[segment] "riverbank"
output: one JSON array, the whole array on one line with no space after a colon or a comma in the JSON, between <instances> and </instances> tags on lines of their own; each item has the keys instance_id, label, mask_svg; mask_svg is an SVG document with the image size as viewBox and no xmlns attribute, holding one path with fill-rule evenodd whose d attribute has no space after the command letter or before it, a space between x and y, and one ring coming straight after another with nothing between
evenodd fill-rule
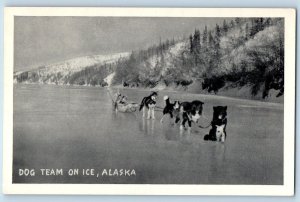
<instances>
[{"instance_id":1,"label":"riverbank","mask_svg":"<svg viewBox=\"0 0 300 202\"><path fill-rule=\"evenodd\" d=\"M111 86L112 88L129 89L137 89L146 90L163 91L161 90L172 92L177 92L197 94L212 95L226 97L242 99L259 101L264 102L280 103L284 104L284 95L279 97L275 97L278 93L278 91L274 90L270 90L269 92L269 96L264 99L262 97L262 88L254 97L251 93L251 87L249 86L238 87L234 87L227 85L219 90L217 93L211 92L206 91L208 90L203 90L201 81L194 81L193 83L188 86L175 85L175 84L167 86L165 84L159 83L156 87L152 88L134 87L124 87L121 85L115 85Z\"/></svg>"}]
</instances>

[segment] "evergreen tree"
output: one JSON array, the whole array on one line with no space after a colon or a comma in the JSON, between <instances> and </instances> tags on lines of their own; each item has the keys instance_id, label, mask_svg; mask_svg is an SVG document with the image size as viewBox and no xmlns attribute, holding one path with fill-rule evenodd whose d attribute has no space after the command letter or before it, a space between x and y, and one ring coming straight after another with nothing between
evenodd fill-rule
<instances>
[{"instance_id":1,"label":"evergreen tree","mask_svg":"<svg viewBox=\"0 0 300 202\"><path fill-rule=\"evenodd\" d=\"M264 19L265 18L252 18L251 21L250 36L250 37L254 36L257 32L261 31L265 28Z\"/></svg>"},{"instance_id":2,"label":"evergreen tree","mask_svg":"<svg viewBox=\"0 0 300 202\"><path fill-rule=\"evenodd\" d=\"M215 50L216 60L218 60L220 56L220 43L221 33L220 28L218 24L216 24L215 33L215 37L214 41L215 45L214 48Z\"/></svg>"},{"instance_id":3,"label":"evergreen tree","mask_svg":"<svg viewBox=\"0 0 300 202\"><path fill-rule=\"evenodd\" d=\"M228 25L225 19L224 19L223 23L223 27L222 28L224 33L226 34L228 31Z\"/></svg>"},{"instance_id":4,"label":"evergreen tree","mask_svg":"<svg viewBox=\"0 0 300 202\"><path fill-rule=\"evenodd\" d=\"M190 52L193 53L194 51L194 46L192 33L189 38L190 44Z\"/></svg>"},{"instance_id":5,"label":"evergreen tree","mask_svg":"<svg viewBox=\"0 0 300 202\"><path fill-rule=\"evenodd\" d=\"M257 32L257 23L255 18L252 18L251 21L250 36L251 37L253 37Z\"/></svg>"},{"instance_id":6,"label":"evergreen tree","mask_svg":"<svg viewBox=\"0 0 300 202\"><path fill-rule=\"evenodd\" d=\"M236 17L235 20L236 25L239 25L241 22L241 18Z\"/></svg>"},{"instance_id":7,"label":"evergreen tree","mask_svg":"<svg viewBox=\"0 0 300 202\"><path fill-rule=\"evenodd\" d=\"M258 20L258 31L260 31L264 29L264 18L258 18L257 22Z\"/></svg>"},{"instance_id":8,"label":"evergreen tree","mask_svg":"<svg viewBox=\"0 0 300 202\"><path fill-rule=\"evenodd\" d=\"M218 24L216 24L215 31L215 40L218 44L220 42L221 32L220 28Z\"/></svg>"},{"instance_id":9,"label":"evergreen tree","mask_svg":"<svg viewBox=\"0 0 300 202\"><path fill-rule=\"evenodd\" d=\"M245 38L247 41L250 37L250 32L248 23L246 23L245 28Z\"/></svg>"},{"instance_id":10,"label":"evergreen tree","mask_svg":"<svg viewBox=\"0 0 300 202\"><path fill-rule=\"evenodd\" d=\"M195 30L193 41L193 45L196 53L200 53L201 46L200 39L200 32L199 30Z\"/></svg>"},{"instance_id":11,"label":"evergreen tree","mask_svg":"<svg viewBox=\"0 0 300 202\"><path fill-rule=\"evenodd\" d=\"M234 21L232 19L230 22L230 28L233 28L235 25Z\"/></svg>"},{"instance_id":12,"label":"evergreen tree","mask_svg":"<svg viewBox=\"0 0 300 202\"><path fill-rule=\"evenodd\" d=\"M208 43L210 48L213 48L214 46L214 39L211 31L209 31L208 36Z\"/></svg>"},{"instance_id":13,"label":"evergreen tree","mask_svg":"<svg viewBox=\"0 0 300 202\"><path fill-rule=\"evenodd\" d=\"M267 27L271 25L271 18L266 18L264 24L265 27Z\"/></svg>"},{"instance_id":14,"label":"evergreen tree","mask_svg":"<svg viewBox=\"0 0 300 202\"><path fill-rule=\"evenodd\" d=\"M200 58L201 44L200 32L199 30L195 30L194 36L193 40L194 52L195 65L197 66L198 64L200 59L198 58Z\"/></svg>"},{"instance_id":15,"label":"evergreen tree","mask_svg":"<svg viewBox=\"0 0 300 202\"><path fill-rule=\"evenodd\" d=\"M208 38L207 33L208 35L207 31L207 27L205 24L205 30L204 28L202 39L202 43L205 48L207 48L207 42Z\"/></svg>"}]
</instances>

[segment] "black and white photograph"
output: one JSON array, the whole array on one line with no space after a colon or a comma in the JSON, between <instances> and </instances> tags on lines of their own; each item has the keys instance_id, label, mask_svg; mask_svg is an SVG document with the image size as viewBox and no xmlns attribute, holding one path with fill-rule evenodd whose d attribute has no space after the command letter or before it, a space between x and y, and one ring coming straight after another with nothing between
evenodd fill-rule
<instances>
[{"instance_id":1,"label":"black and white photograph","mask_svg":"<svg viewBox=\"0 0 300 202\"><path fill-rule=\"evenodd\" d=\"M8 149L5 165L10 185L8 191L14 193L13 186L36 186L36 194L44 186L67 185L78 185L78 188L90 185L116 185L119 189L131 185L140 186L143 191L137 192L151 194L147 187L154 185L200 186L204 188L213 185L215 191L204 192L197 189L192 192L185 192L179 188L169 193L176 194L201 194L226 195L241 187L246 189L235 194L254 194L252 187L280 190L273 195L280 194L281 188L285 190L282 194L293 194L294 153L295 55L294 45L295 13L290 9L255 11L255 9L224 9L219 13L214 10L177 9L147 10L143 8L112 10L110 16L107 10L85 10L87 14L69 14L72 9L60 10L55 15L55 8L44 13L37 8L32 13L19 10L9 15L11 24L7 23L9 35L5 51L6 67L9 86L6 91L9 103L7 131L9 136L4 143ZM165 194L157 188L155 194ZM256 194L262 195L271 193L262 191ZM232 191L221 190L223 185ZM74 190L68 193L78 194Z\"/></svg>"}]
</instances>

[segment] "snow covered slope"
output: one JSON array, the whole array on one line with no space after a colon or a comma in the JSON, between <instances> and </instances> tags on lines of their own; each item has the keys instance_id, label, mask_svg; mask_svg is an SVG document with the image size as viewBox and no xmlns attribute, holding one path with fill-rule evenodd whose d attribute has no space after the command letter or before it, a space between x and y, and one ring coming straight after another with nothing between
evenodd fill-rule
<instances>
[{"instance_id":1,"label":"snow covered slope","mask_svg":"<svg viewBox=\"0 0 300 202\"><path fill-rule=\"evenodd\" d=\"M67 74L76 72L81 70L84 68L95 65L95 64L106 63L108 64L113 62L120 58L120 57L124 57L128 55L128 53L116 53L118 54L106 55L98 55L81 57L72 59L54 64L49 65L44 68L39 70L40 72L44 72L48 74L54 74L59 72L63 74Z\"/></svg>"},{"instance_id":2,"label":"snow covered slope","mask_svg":"<svg viewBox=\"0 0 300 202\"><path fill-rule=\"evenodd\" d=\"M14 73L14 82L18 83L22 82L23 83L34 83L57 84L67 84L66 80L72 76L73 74L81 71L87 68L95 65L108 64L116 62L120 58L126 57L130 54L124 51L123 53L119 53L107 55L97 55L80 57L71 59L53 64L43 66L27 71L19 71Z\"/></svg>"}]
</instances>

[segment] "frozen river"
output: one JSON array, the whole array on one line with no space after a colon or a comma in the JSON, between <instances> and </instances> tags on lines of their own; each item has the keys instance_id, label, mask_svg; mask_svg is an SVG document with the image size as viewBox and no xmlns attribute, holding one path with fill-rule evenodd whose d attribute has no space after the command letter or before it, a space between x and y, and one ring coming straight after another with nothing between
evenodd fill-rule
<instances>
[{"instance_id":1,"label":"frozen river","mask_svg":"<svg viewBox=\"0 0 300 202\"><path fill-rule=\"evenodd\" d=\"M189 101L198 99L204 102L204 118L199 122L203 126L208 125L212 117L212 107L219 105L228 105L228 112L227 138L225 143L209 142L203 140L204 135L210 130L193 126L190 134L186 131L180 133L179 126L170 125L170 120L166 118L162 125L159 121L162 115L161 111L156 111L156 120L144 120L141 112L129 113L113 113L111 101L106 89L93 87L69 87L42 85L21 85L17 83L14 87L13 168L14 172L13 181L17 183L108 183L167 184L283 184L283 104L266 103L262 102L229 98L211 95L203 95L174 92L159 92L158 106L164 107L163 95L168 95L173 100ZM70 176L64 172L74 169L94 169L101 172L105 169L134 169L136 174L131 176L103 176L99 177L82 175ZM130 100L140 102L144 96L149 94L148 90L127 89L120 91L128 96ZM37 171L44 168L63 169L63 175L42 175ZM19 176L19 169L35 169L35 176Z\"/></svg>"}]
</instances>

